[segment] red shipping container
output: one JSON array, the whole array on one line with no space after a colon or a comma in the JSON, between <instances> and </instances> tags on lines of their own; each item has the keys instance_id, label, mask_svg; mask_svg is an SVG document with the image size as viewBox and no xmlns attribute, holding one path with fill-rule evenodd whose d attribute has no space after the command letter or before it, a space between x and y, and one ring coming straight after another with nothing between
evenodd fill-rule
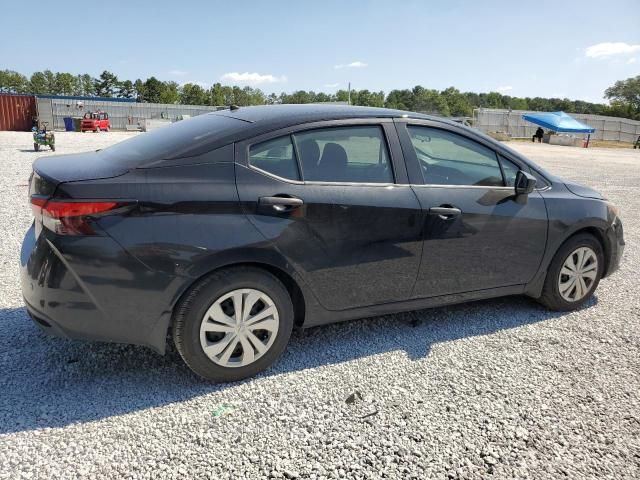
<instances>
[{"instance_id":1,"label":"red shipping container","mask_svg":"<svg viewBox=\"0 0 640 480\"><path fill-rule=\"evenodd\" d=\"M27 131L31 130L33 123L33 119L36 115L36 108L35 97L30 95L22 95L0 94L0 130L23 131Z\"/></svg>"}]
</instances>

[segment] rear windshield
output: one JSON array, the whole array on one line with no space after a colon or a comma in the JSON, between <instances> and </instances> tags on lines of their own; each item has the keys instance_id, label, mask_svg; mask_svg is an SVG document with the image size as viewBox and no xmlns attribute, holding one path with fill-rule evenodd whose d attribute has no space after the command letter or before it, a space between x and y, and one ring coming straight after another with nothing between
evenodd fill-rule
<instances>
[{"instance_id":1,"label":"rear windshield","mask_svg":"<svg viewBox=\"0 0 640 480\"><path fill-rule=\"evenodd\" d=\"M132 168L141 166L147 163L162 160L174 159L199 155L234 141L234 137L247 126L247 122L229 117L212 114L204 114L193 118L177 122L168 126L160 127L149 132L139 134L134 137L104 149L98 153L114 165Z\"/></svg>"}]
</instances>

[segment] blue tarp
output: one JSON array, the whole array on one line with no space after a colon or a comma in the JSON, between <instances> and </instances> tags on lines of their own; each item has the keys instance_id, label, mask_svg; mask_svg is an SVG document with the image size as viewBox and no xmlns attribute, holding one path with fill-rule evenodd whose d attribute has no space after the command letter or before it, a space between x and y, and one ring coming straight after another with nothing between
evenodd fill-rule
<instances>
[{"instance_id":1,"label":"blue tarp","mask_svg":"<svg viewBox=\"0 0 640 480\"><path fill-rule=\"evenodd\" d=\"M532 113L523 115L523 119L552 131L562 133L593 133L595 129L578 121L569 115L561 111L556 112L548 112Z\"/></svg>"}]
</instances>

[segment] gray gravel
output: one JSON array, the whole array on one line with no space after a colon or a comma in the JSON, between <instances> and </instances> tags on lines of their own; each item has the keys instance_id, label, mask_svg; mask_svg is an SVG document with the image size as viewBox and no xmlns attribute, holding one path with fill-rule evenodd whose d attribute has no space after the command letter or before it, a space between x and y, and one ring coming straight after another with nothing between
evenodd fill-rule
<instances>
[{"instance_id":1,"label":"gray gravel","mask_svg":"<svg viewBox=\"0 0 640 480\"><path fill-rule=\"evenodd\" d=\"M602 283L592 304L581 311L567 314L550 313L526 298L509 298L352 322L295 333L285 357L272 369L255 379L230 385L206 385L192 375L172 349L164 358L142 347L87 343L50 338L39 332L22 309L18 278L18 256L22 236L30 221L26 184L33 159L49 153L24 151L31 146L29 133L0 132L0 226L0 460L0 479L33 478L382 478L640 478L640 337L638 284L640 219L640 152L629 150L585 149L518 143L513 144L552 171L597 188L620 206L626 232L627 247L622 270ZM113 132L100 134L58 134L59 153L94 149L127 136Z\"/></svg>"}]
</instances>

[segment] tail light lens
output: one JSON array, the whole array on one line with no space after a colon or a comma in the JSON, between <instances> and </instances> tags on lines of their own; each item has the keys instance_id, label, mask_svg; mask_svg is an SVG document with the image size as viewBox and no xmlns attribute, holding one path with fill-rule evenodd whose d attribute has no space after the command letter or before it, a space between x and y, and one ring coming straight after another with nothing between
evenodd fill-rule
<instances>
[{"instance_id":1,"label":"tail light lens","mask_svg":"<svg viewBox=\"0 0 640 480\"><path fill-rule=\"evenodd\" d=\"M31 199L31 206L35 218L36 230L36 235L39 235L42 226L60 235L97 235L96 231L90 221L91 217L102 215L125 206L130 202L108 201L72 201L42 198L34 195Z\"/></svg>"}]
</instances>

